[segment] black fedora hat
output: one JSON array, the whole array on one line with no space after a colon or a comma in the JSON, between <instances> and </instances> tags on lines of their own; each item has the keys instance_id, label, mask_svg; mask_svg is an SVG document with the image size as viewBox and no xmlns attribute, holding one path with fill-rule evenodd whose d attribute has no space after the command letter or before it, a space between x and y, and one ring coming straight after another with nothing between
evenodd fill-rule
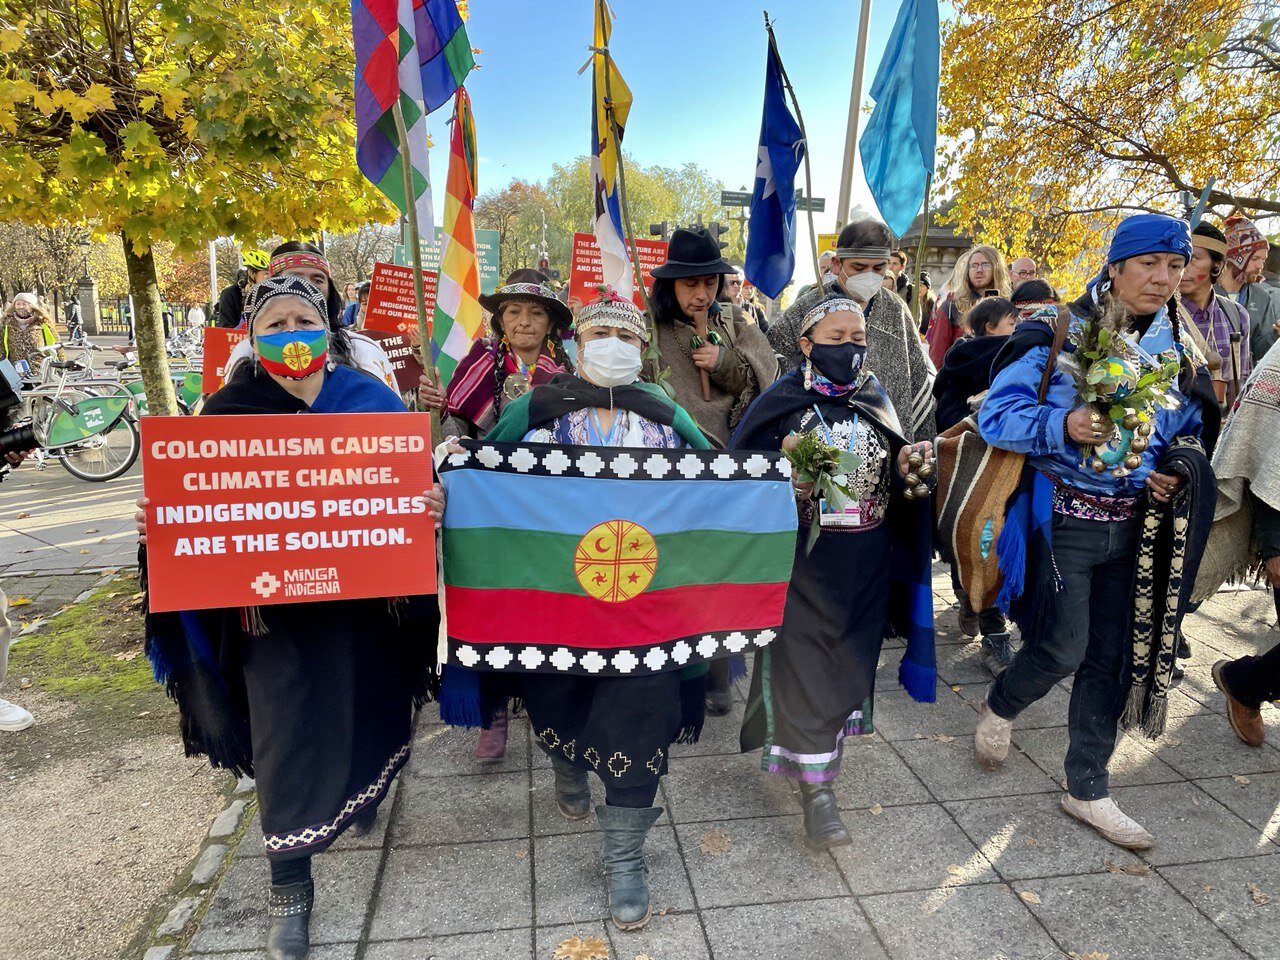
<instances>
[{"instance_id":1,"label":"black fedora hat","mask_svg":"<svg viewBox=\"0 0 1280 960\"><path fill-rule=\"evenodd\" d=\"M500 318L502 307L508 302L514 300L524 300L537 302L545 308L554 325L567 330L572 326L573 315L569 307L558 299L549 284L549 278L537 270L529 269L519 269L511 273L503 284L492 294L479 296L481 306L492 314L491 324L497 333L502 333Z\"/></svg>"},{"instance_id":2,"label":"black fedora hat","mask_svg":"<svg viewBox=\"0 0 1280 960\"><path fill-rule=\"evenodd\" d=\"M723 258L718 244L705 229L693 229L681 228L674 231L669 244L666 263L652 270L651 276L655 278L676 278L736 273L735 268Z\"/></svg>"}]
</instances>

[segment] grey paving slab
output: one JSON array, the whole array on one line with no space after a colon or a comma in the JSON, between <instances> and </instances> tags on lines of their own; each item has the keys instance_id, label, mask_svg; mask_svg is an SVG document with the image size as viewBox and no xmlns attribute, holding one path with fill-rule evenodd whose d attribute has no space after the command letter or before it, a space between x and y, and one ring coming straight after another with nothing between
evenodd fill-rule
<instances>
[{"instance_id":1,"label":"grey paving slab","mask_svg":"<svg viewBox=\"0 0 1280 960\"><path fill-rule=\"evenodd\" d=\"M1154 750L1160 759L1185 777L1193 779L1280 771L1280 751L1268 744L1258 748L1249 747L1238 739L1224 718L1210 713L1187 717L1170 717L1165 736L1154 743Z\"/></svg>"},{"instance_id":2,"label":"grey paving slab","mask_svg":"<svg viewBox=\"0 0 1280 960\"><path fill-rule=\"evenodd\" d=\"M1163 868L1159 871L1165 879L1256 960L1280 960L1280 856L1273 856L1243 860L1224 860L1209 864ZM1257 891L1266 902L1260 904L1255 900L1253 888Z\"/></svg>"},{"instance_id":3,"label":"grey paving slab","mask_svg":"<svg viewBox=\"0 0 1280 960\"><path fill-rule=\"evenodd\" d=\"M309 953L308 960L356 960L359 943L352 943L314 946ZM269 960L265 949L253 949L255 950L199 954L200 960Z\"/></svg>"},{"instance_id":4,"label":"grey paving slab","mask_svg":"<svg viewBox=\"0 0 1280 960\"><path fill-rule=\"evenodd\" d=\"M888 806L925 802L931 799L928 791L890 744L877 735L845 739L840 778L832 784L841 810L868 808L875 805Z\"/></svg>"},{"instance_id":5,"label":"grey paving slab","mask_svg":"<svg viewBox=\"0 0 1280 960\"><path fill-rule=\"evenodd\" d=\"M532 925L532 883L528 841L501 841L497 842L393 849L388 855L369 939L378 940L484 932L506 928L523 928Z\"/></svg>"},{"instance_id":6,"label":"grey paving slab","mask_svg":"<svg viewBox=\"0 0 1280 960\"><path fill-rule=\"evenodd\" d=\"M940 805L930 804L885 808L879 815L868 811L852 811L843 817L852 837L852 844L834 849L833 854L855 895L930 889L979 882L989 882L997 879L988 860Z\"/></svg>"},{"instance_id":7,"label":"grey paving slab","mask_svg":"<svg viewBox=\"0 0 1280 960\"><path fill-rule=\"evenodd\" d=\"M1067 681L1062 681L1051 689L1044 697L1027 707L1014 721L1014 730L1022 730L1063 726L1067 723L1070 697L1070 689ZM990 680L979 683L961 685L960 695L976 711L987 695L991 685Z\"/></svg>"},{"instance_id":8,"label":"grey paving slab","mask_svg":"<svg viewBox=\"0 0 1280 960\"><path fill-rule=\"evenodd\" d=\"M671 749L671 758L695 756L740 754L739 735L742 725L745 708L745 702L735 700L729 714L723 717L707 717L698 743L690 744L674 744Z\"/></svg>"},{"instance_id":9,"label":"grey paving slab","mask_svg":"<svg viewBox=\"0 0 1280 960\"><path fill-rule=\"evenodd\" d=\"M1117 788L1112 793L1118 805L1157 837L1157 847L1143 855L1153 864L1204 862L1221 858L1244 857L1268 853L1280 853L1280 847L1258 843L1258 832L1213 798L1188 783Z\"/></svg>"},{"instance_id":10,"label":"grey paving slab","mask_svg":"<svg viewBox=\"0 0 1280 960\"><path fill-rule=\"evenodd\" d=\"M939 679L950 685L977 684L990 684L994 679L981 660L982 644L976 640L971 642L949 646L938 651L937 662Z\"/></svg>"},{"instance_id":11,"label":"grey paving slab","mask_svg":"<svg viewBox=\"0 0 1280 960\"><path fill-rule=\"evenodd\" d=\"M529 762L529 750L528 723L522 718L512 718L507 750L503 759L496 763L482 763L474 757L479 730L454 728L439 724L427 724L419 726L413 746L413 754L406 770L411 777L441 777L515 772L527 770ZM434 710L433 705L428 705L427 710Z\"/></svg>"},{"instance_id":12,"label":"grey paving slab","mask_svg":"<svg viewBox=\"0 0 1280 960\"><path fill-rule=\"evenodd\" d=\"M190 947L192 953L260 949L266 928L266 904L269 885L269 873L266 858L240 858L235 860L216 892ZM348 851L317 856L314 862L315 904L311 924L312 943L317 944L352 942L358 940L382 855L375 851Z\"/></svg>"},{"instance_id":13,"label":"grey paving slab","mask_svg":"<svg viewBox=\"0 0 1280 960\"><path fill-rule=\"evenodd\" d=\"M1183 777L1162 761L1137 737L1123 736L1118 740L1115 753L1109 765L1110 783L1115 786L1182 781ZM1020 729L1015 726L1013 733L1013 743L1058 784L1065 780L1064 762L1069 740L1066 728Z\"/></svg>"},{"instance_id":14,"label":"grey paving slab","mask_svg":"<svg viewBox=\"0 0 1280 960\"><path fill-rule=\"evenodd\" d=\"M887 741L908 740L921 733L957 736L972 736L977 717L977 712L948 687L940 685L935 704L917 703L904 692L897 690L877 694L873 708L873 720L877 734Z\"/></svg>"},{"instance_id":15,"label":"grey paving slab","mask_svg":"<svg viewBox=\"0 0 1280 960\"><path fill-rule=\"evenodd\" d=\"M554 772L548 767L535 767L532 771L532 787L528 795L531 805L534 836L541 836L598 831L597 821L593 813L580 820L568 820L559 812L554 800ZM589 774L588 779L592 793L592 805L604 802L604 787L595 776ZM669 822L664 811L662 823Z\"/></svg>"},{"instance_id":16,"label":"grey paving slab","mask_svg":"<svg viewBox=\"0 0 1280 960\"><path fill-rule=\"evenodd\" d=\"M854 898L845 898L705 910L702 915L708 936L714 947L716 960L862 960L888 960L885 952Z\"/></svg>"},{"instance_id":17,"label":"grey paving slab","mask_svg":"<svg viewBox=\"0 0 1280 960\"><path fill-rule=\"evenodd\" d=\"M1002 768L994 772L986 771L974 761L972 733L949 742L927 739L898 742L894 746L915 775L925 784L934 798L941 801L1051 792L1059 788L1055 782L1018 750L1011 749Z\"/></svg>"},{"instance_id":18,"label":"grey paving slab","mask_svg":"<svg viewBox=\"0 0 1280 960\"><path fill-rule=\"evenodd\" d=\"M833 860L827 854L808 851L803 842L802 817L794 816L693 824L677 824L677 830L700 909L712 907L835 897L849 893ZM729 852L720 854L704 852L701 848L702 839L712 828L728 833L731 842Z\"/></svg>"},{"instance_id":19,"label":"grey paving slab","mask_svg":"<svg viewBox=\"0 0 1280 960\"><path fill-rule=\"evenodd\" d=\"M671 805L671 815L678 823L713 821L728 816L743 818L797 813L798 805L790 782L760 770L758 753L679 758L671 760L669 773L664 782L665 794Z\"/></svg>"},{"instance_id":20,"label":"grey paving slab","mask_svg":"<svg viewBox=\"0 0 1280 960\"><path fill-rule=\"evenodd\" d=\"M1172 886L1156 874L1140 877L1106 873L1083 876L1021 882L1013 885L1018 894L1028 894L1040 901L1027 906L1052 934L1063 949L1081 955L1100 953L1112 960L1207 960L1232 960L1246 956L1234 943L1187 903Z\"/></svg>"},{"instance_id":21,"label":"grey paving slab","mask_svg":"<svg viewBox=\"0 0 1280 960\"><path fill-rule=\"evenodd\" d=\"M1266 835L1266 839L1275 840L1280 834L1280 773L1242 776L1242 782L1233 777L1196 780L1195 784Z\"/></svg>"},{"instance_id":22,"label":"grey paving slab","mask_svg":"<svg viewBox=\"0 0 1280 960\"><path fill-rule=\"evenodd\" d=\"M431 778L408 777L403 784L405 807L391 829L391 844L396 847L417 845L513 839L529 837L529 802L528 771L480 776L462 776Z\"/></svg>"},{"instance_id":23,"label":"grey paving slab","mask_svg":"<svg viewBox=\"0 0 1280 960\"><path fill-rule=\"evenodd\" d=\"M614 956L628 960L638 956L648 957L652 960L713 960L698 916L694 913L679 914L655 915L647 927L639 931L624 932L613 929L610 933L615 948ZM720 959L720 951L716 951L716 959Z\"/></svg>"},{"instance_id":24,"label":"grey paving slab","mask_svg":"<svg viewBox=\"0 0 1280 960\"><path fill-rule=\"evenodd\" d=\"M944 805L969 838L993 864L1001 878L1007 881L1103 871L1108 860L1118 865L1141 862L1137 856L1113 845L1060 810L1060 794L955 801Z\"/></svg>"},{"instance_id":25,"label":"grey paving slab","mask_svg":"<svg viewBox=\"0 0 1280 960\"><path fill-rule=\"evenodd\" d=\"M865 897L862 902L874 929L894 960L1044 960L1063 956L1052 939L1025 908L1013 891L1002 883L972 887L954 886L927 892L904 893Z\"/></svg>"},{"instance_id":26,"label":"grey paving slab","mask_svg":"<svg viewBox=\"0 0 1280 960\"><path fill-rule=\"evenodd\" d=\"M536 921L538 925L573 923L608 918L607 897L601 863L601 836L597 834L568 834L534 839L534 870L537 878ZM655 910L688 910L694 908L694 900L672 829L668 827L654 827L646 841L645 860Z\"/></svg>"},{"instance_id":27,"label":"grey paving slab","mask_svg":"<svg viewBox=\"0 0 1280 960\"><path fill-rule=\"evenodd\" d=\"M533 937L531 929L515 929L435 938L372 942L364 954L364 960L533 960Z\"/></svg>"}]
</instances>

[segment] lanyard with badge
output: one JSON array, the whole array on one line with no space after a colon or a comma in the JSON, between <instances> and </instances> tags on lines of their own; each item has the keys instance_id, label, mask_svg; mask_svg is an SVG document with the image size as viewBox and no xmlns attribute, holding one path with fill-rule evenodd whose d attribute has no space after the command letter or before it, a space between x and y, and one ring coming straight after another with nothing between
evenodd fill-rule
<instances>
[{"instance_id":1,"label":"lanyard with badge","mask_svg":"<svg viewBox=\"0 0 1280 960\"><path fill-rule=\"evenodd\" d=\"M862 527L864 520L863 512L864 503L851 493L843 506L829 504L826 497L819 498L819 521L822 528L851 529ZM855 410L845 454L841 458L847 477L862 465L862 458L852 451L858 437L859 413ZM830 446L836 446L834 433L823 417L816 403L812 408L824 432L826 441Z\"/></svg>"}]
</instances>

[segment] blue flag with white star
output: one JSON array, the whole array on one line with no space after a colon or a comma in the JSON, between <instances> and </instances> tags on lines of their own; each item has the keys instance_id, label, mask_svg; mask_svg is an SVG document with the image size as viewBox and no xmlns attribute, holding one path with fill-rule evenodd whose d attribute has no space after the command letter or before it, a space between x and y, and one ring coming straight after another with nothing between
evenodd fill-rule
<instances>
[{"instance_id":1,"label":"blue flag with white star","mask_svg":"<svg viewBox=\"0 0 1280 960\"><path fill-rule=\"evenodd\" d=\"M781 61L770 30L762 123L754 188L750 209L749 230L744 269L745 277L769 298L777 298L791 280L795 263L794 243L796 204L794 180L805 151L805 142L799 126L786 103Z\"/></svg>"}]
</instances>

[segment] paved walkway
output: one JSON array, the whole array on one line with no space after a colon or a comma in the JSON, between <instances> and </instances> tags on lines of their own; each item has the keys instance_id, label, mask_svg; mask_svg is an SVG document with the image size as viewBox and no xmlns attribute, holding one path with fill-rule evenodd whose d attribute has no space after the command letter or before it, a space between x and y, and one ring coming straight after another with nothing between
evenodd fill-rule
<instances>
[{"instance_id":1,"label":"paved walkway","mask_svg":"<svg viewBox=\"0 0 1280 960\"><path fill-rule=\"evenodd\" d=\"M937 705L915 706L892 682L900 649L885 650L875 719L879 734L850 742L838 794L855 843L832 854L812 854L802 845L798 805L785 784L758 772L758 757L735 752L742 702L730 718L709 721L701 744L677 748L659 801L668 811L651 835L648 857L657 915L646 931L623 935L608 925L594 820L569 824L554 811L551 773L524 720L514 722L509 757L495 768L481 768L469 757L474 738L421 717L412 761L369 838L344 839L316 862L315 960L547 960L569 937L600 937L613 960L967 960L1280 958L1280 749L1247 749L1230 733L1208 671L1214 660L1276 642L1269 593L1223 593L1187 623L1195 657L1172 701L1171 729L1157 745L1126 738L1113 765L1116 797L1161 840L1157 849L1142 857L1116 849L1058 811L1069 691L1060 688L1018 720L1010 761L1000 774L985 774L970 756L976 704L989 682L972 645L960 641L944 579L938 579L940 681ZM263 935L267 868L254 822L185 955L203 960L254 960ZM1271 744L1280 744L1280 710L1266 708Z\"/></svg>"}]
</instances>

